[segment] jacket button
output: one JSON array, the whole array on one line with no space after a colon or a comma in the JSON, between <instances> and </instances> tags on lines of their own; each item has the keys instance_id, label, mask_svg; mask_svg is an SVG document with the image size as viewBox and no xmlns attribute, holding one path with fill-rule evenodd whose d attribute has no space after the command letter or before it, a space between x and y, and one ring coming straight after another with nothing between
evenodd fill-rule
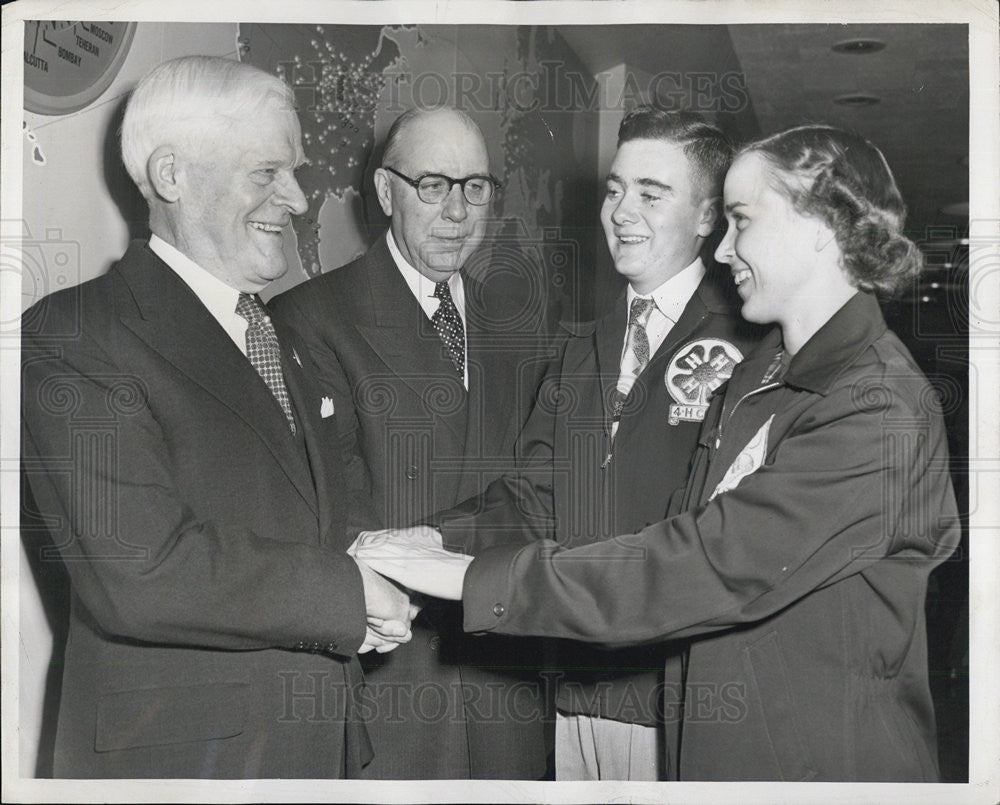
<instances>
[{"instance_id":1,"label":"jacket button","mask_svg":"<svg viewBox=\"0 0 1000 805\"><path fill-rule=\"evenodd\" d=\"M412 466L407 467L405 474L407 479L411 480L415 480L418 476L418 467L410 465Z\"/></svg>"},{"instance_id":2,"label":"jacket button","mask_svg":"<svg viewBox=\"0 0 1000 805\"><path fill-rule=\"evenodd\" d=\"M497 617L502 617L505 612L505 606L501 603L496 603L492 609L493 614Z\"/></svg>"}]
</instances>

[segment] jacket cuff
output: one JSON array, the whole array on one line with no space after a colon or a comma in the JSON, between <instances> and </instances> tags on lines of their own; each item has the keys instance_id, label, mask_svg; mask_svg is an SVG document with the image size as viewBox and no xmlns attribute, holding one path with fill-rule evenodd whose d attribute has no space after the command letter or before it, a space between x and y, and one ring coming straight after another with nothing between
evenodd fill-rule
<instances>
[{"instance_id":1,"label":"jacket cuff","mask_svg":"<svg viewBox=\"0 0 1000 805\"><path fill-rule=\"evenodd\" d=\"M325 578L331 580L331 594L326 603L327 610L323 615L321 609L313 607L316 618L312 631L313 635L303 635L291 648L299 650L316 651L348 657L354 655L364 642L367 629L366 607L362 577L354 559L346 554L334 554L328 557Z\"/></svg>"},{"instance_id":2,"label":"jacket cuff","mask_svg":"<svg viewBox=\"0 0 1000 805\"><path fill-rule=\"evenodd\" d=\"M482 632L496 630L504 624L509 614L515 589L511 586L511 568L518 554L524 550L535 550L533 546L510 544L488 549L477 555L467 570L463 585L463 602L464 614L463 627L466 632Z\"/></svg>"},{"instance_id":3,"label":"jacket cuff","mask_svg":"<svg viewBox=\"0 0 1000 805\"><path fill-rule=\"evenodd\" d=\"M349 608L346 620L349 625L348 633L343 640L341 654L355 654L364 642L367 632L366 602L364 592L364 587L360 570L352 557L346 555L344 559L351 564L351 570L347 573L348 579L347 583L348 587L346 594L352 598L352 604Z\"/></svg>"},{"instance_id":4,"label":"jacket cuff","mask_svg":"<svg viewBox=\"0 0 1000 805\"><path fill-rule=\"evenodd\" d=\"M467 553L466 546L467 528L462 527L459 517L449 517L439 518L439 522L432 524L442 536L442 544L444 548L452 552Z\"/></svg>"}]
</instances>

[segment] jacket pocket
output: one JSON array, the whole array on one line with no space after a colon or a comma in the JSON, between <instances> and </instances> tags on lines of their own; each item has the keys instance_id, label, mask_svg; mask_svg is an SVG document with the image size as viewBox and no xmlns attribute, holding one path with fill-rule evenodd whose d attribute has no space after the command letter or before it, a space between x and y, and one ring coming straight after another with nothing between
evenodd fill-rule
<instances>
[{"instance_id":1,"label":"jacket pocket","mask_svg":"<svg viewBox=\"0 0 1000 805\"><path fill-rule=\"evenodd\" d=\"M249 683L221 683L201 686L131 690L103 696L98 703L95 742L95 750L101 752L231 737L241 734Z\"/></svg>"},{"instance_id":2,"label":"jacket pocket","mask_svg":"<svg viewBox=\"0 0 1000 805\"><path fill-rule=\"evenodd\" d=\"M761 739L769 743L782 781L807 781L816 776L815 766L812 762L797 719L795 704L789 687L788 674L777 633L773 632L744 648L744 660L761 708L765 729Z\"/></svg>"}]
</instances>

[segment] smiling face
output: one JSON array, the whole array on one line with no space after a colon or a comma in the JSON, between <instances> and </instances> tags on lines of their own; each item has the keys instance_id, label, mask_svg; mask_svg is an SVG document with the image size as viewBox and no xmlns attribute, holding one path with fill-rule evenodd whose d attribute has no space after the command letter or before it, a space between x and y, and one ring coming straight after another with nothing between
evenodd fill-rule
<instances>
[{"instance_id":1,"label":"smiling face","mask_svg":"<svg viewBox=\"0 0 1000 805\"><path fill-rule=\"evenodd\" d=\"M716 260L729 265L741 299L743 317L751 322L781 324L787 340L795 343L794 333L810 334L855 290L841 264L840 252L833 232L822 220L798 213L787 195L771 186L772 168L762 156L751 151L737 158L725 179L724 202L728 225L725 236L715 254Z\"/></svg>"},{"instance_id":2,"label":"smiling face","mask_svg":"<svg viewBox=\"0 0 1000 805\"><path fill-rule=\"evenodd\" d=\"M295 112L272 105L254 113L253 118L222 123L186 149L179 149L177 161L179 197L172 214L174 245L198 265L241 291L257 292L286 272L287 264L282 245L282 229L291 222L291 216L304 213L308 205L293 172L304 160L299 125Z\"/></svg>"},{"instance_id":3,"label":"smiling face","mask_svg":"<svg viewBox=\"0 0 1000 805\"><path fill-rule=\"evenodd\" d=\"M383 210L390 218L393 237L404 258L426 277L436 282L444 280L460 269L482 241L489 205L475 206L466 201L458 184L453 185L447 197L439 203L429 204L419 200L416 189L394 174L380 168L375 173L376 190ZM481 133L464 118L449 110L440 110L420 115L406 126L394 151L399 157L386 164L414 180L429 172L457 178L489 174L488 154Z\"/></svg>"},{"instance_id":4,"label":"smiling face","mask_svg":"<svg viewBox=\"0 0 1000 805\"><path fill-rule=\"evenodd\" d=\"M606 193L601 212L601 220L616 270L627 278L635 291L643 294L648 293L688 266L697 256L703 238L711 233L716 217L715 200L705 197L693 179L691 165L680 144L663 140L639 139L624 142L617 151L607 180Z\"/></svg>"}]
</instances>

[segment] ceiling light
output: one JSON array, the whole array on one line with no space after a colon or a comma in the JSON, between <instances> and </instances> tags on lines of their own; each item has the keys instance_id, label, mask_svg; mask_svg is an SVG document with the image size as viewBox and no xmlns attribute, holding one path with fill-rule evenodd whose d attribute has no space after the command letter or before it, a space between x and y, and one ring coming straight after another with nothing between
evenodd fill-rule
<instances>
[{"instance_id":1,"label":"ceiling light","mask_svg":"<svg viewBox=\"0 0 1000 805\"><path fill-rule=\"evenodd\" d=\"M833 44L831 49L835 52L856 55L862 55L877 52L882 50L886 47L886 43L882 40L871 38L853 38Z\"/></svg>"},{"instance_id":2,"label":"ceiling light","mask_svg":"<svg viewBox=\"0 0 1000 805\"><path fill-rule=\"evenodd\" d=\"M943 238L939 239L933 238L922 242L922 245L933 247L937 250L944 248L955 248L965 246L969 246L971 242L969 238L965 237L955 237L953 238ZM944 264L949 267L952 264Z\"/></svg>"},{"instance_id":3,"label":"ceiling light","mask_svg":"<svg viewBox=\"0 0 1000 805\"><path fill-rule=\"evenodd\" d=\"M969 214L969 203L964 201L962 202L950 203L940 208L941 212L946 215L967 217Z\"/></svg>"},{"instance_id":4,"label":"ceiling light","mask_svg":"<svg viewBox=\"0 0 1000 805\"><path fill-rule=\"evenodd\" d=\"M861 107L874 105L880 102L880 97L871 93L861 92L855 92L838 95L833 98L833 102L839 105L853 107Z\"/></svg>"}]
</instances>

